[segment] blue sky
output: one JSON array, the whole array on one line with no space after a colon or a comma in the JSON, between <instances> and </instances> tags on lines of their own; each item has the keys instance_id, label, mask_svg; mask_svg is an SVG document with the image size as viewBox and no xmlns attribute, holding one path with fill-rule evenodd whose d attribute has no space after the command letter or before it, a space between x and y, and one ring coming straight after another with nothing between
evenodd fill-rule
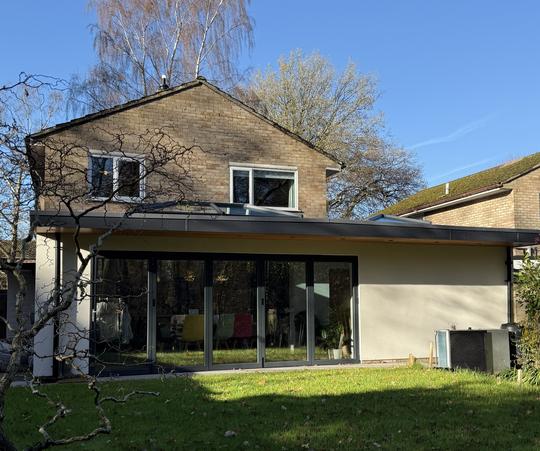
<instances>
[{"instance_id":1,"label":"blue sky","mask_svg":"<svg viewBox=\"0 0 540 451\"><path fill-rule=\"evenodd\" d=\"M341 69L350 60L356 62L360 71L377 76L381 95L376 108L384 112L388 129L395 143L413 149L423 167L428 184L440 183L540 150L539 112L540 108L540 1L530 0L517 2L477 0L347 0L330 2L321 0L254 0L250 9L255 21L255 48L241 60L243 68L264 67L275 62L279 56L299 47L307 53L317 49ZM4 3L0 24L0 83L14 79L20 71L48 74L68 78L73 72L83 72L94 60L92 41L88 27L94 20L82 0L18 0Z\"/></svg>"}]
</instances>

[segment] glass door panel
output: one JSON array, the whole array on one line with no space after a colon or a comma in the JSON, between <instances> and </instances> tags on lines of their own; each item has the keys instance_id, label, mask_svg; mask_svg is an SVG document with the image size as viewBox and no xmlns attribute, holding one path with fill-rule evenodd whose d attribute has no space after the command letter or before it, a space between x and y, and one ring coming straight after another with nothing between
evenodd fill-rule
<instances>
[{"instance_id":1,"label":"glass door panel","mask_svg":"<svg viewBox=\"0 0 540 451\"><path fill-rule=\"evenodd\" d=\"M218 260L213 263L213 364L257 363L257 304L256 261Z\"/></svg>"},{"instance_id":2,"label":"glass door panel","mask_svg":"<svg viewBox=\"0 0 540 451\"><path fill-rule=\"evenodd\" d=\"M147 350L147 292L148 288L146 260L98 258L96 262L95 307L94 327L95 349L95 365L100 366L117 366L147 363L148 359Z\"/></svg>"},{"instance_id":3,"label":"glass door panel","mask_svg":"<svg viewBox=\"0 0 540 451\"><path fill-rule=\"evenodd\" d=\"M158 262L157 271L156 316L156 364L169 367L204 366L204 261L194 260L164 260Z\"/></svg>"},{"instance_id":4,"label":"glass door panel","mask_svg":"<svg viewBox=\"0 0 540 451\"><path fill-rule=\"evenodd\" d=\"M307 331L306 326L307 322L306 271L306 266L305 262L283 261L267 261L265 271L265 358L266 362L279 361L307 361Z\"/></svg>"},{"instance_id":5,"label":"glass door panel","mask_svg":"<svg viewBox=\"0 0 540 451\"><path fill-rule=\"evenodd\" d=\"M348 262L314 262L314 301L315 345L315 360L352 359L353 330L352 323L352 264Z\"/></svg>"}]
</instances>

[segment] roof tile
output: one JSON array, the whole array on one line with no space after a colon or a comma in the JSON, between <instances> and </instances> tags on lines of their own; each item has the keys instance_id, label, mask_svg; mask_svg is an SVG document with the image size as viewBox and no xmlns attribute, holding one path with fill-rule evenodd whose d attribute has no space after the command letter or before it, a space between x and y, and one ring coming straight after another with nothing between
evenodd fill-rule
<instances>
[{"instance_id":1,"label":"roof tile","mask_svg":"<svg viewBox=\"0 0 540 451\"><path fill-rule=\"evenodd\" d=\"M540 165L540 152L479 172L454 180L449 182L449 193L446 195L446 182L420 191L413 195L379 212L385 214L400 215L408 213L424 208L437 205L441 203L457 199L492 188L499 187L512 180L527 173L536 168Z\"/></svg>"}]
</instances>

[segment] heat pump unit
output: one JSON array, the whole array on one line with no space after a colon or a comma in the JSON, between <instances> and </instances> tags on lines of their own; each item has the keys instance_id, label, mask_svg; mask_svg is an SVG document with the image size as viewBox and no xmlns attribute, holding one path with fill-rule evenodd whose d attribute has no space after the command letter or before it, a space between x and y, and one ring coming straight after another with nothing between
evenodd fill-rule
<instances>
[{"instance_id":1,"label":"heat pump unit","mask_svg":"<svg viewBox=\"0 0 540 451\"><path fill-rule=\"evenodd\" d=\"M496 373L510 367L510 353L508 332L505 330L438 330L435 335L436 347L439 368L455 369L461 368L487 372Z\"/></svg>"},{"instance_id":2,"label":"heat pump unit","mask_svg":"<svg viewBox=\"0 0 540 451\"><path fill-rule=\"evenodd\" d=\"M453 369L460 368L464 368L482 371L486 371L485 346L485 340L486 330L440 330L436 332L436 344L439 367Z\"/></svg>"},{"instance_id":3,"label":"heat pump unit","mask_svg":"<svg viewBox=\"0 0 540 451\"><path fill-rule=\"evenodd\" d=\"M496 329L494 330L488 330L486 337L486 359L487 371L495 374L511 367L510 344L509 330Z\"/></svg>"}]
</instances>

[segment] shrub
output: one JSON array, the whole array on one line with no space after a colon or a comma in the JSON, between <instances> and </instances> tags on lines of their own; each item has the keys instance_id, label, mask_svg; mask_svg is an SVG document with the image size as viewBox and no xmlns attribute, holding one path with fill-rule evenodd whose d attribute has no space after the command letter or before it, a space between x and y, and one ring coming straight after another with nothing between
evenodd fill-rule
<instances>
[{"instance_id":1,"label":"shrub","mask_svg":"<svg viewBox=\"0 0 540 451\"><path fill-rule=\"evenodd\" d=\"M523 307L525 314L525 319L522 323L522 336L519 344L520 356L520 363L523 367L525 372L534 373L537 380L540 367L540 266L539 262L531 259L527 253L523 260L523 267L517 275L515 284L517 301Z\"/></svg>"}]
</instances>

